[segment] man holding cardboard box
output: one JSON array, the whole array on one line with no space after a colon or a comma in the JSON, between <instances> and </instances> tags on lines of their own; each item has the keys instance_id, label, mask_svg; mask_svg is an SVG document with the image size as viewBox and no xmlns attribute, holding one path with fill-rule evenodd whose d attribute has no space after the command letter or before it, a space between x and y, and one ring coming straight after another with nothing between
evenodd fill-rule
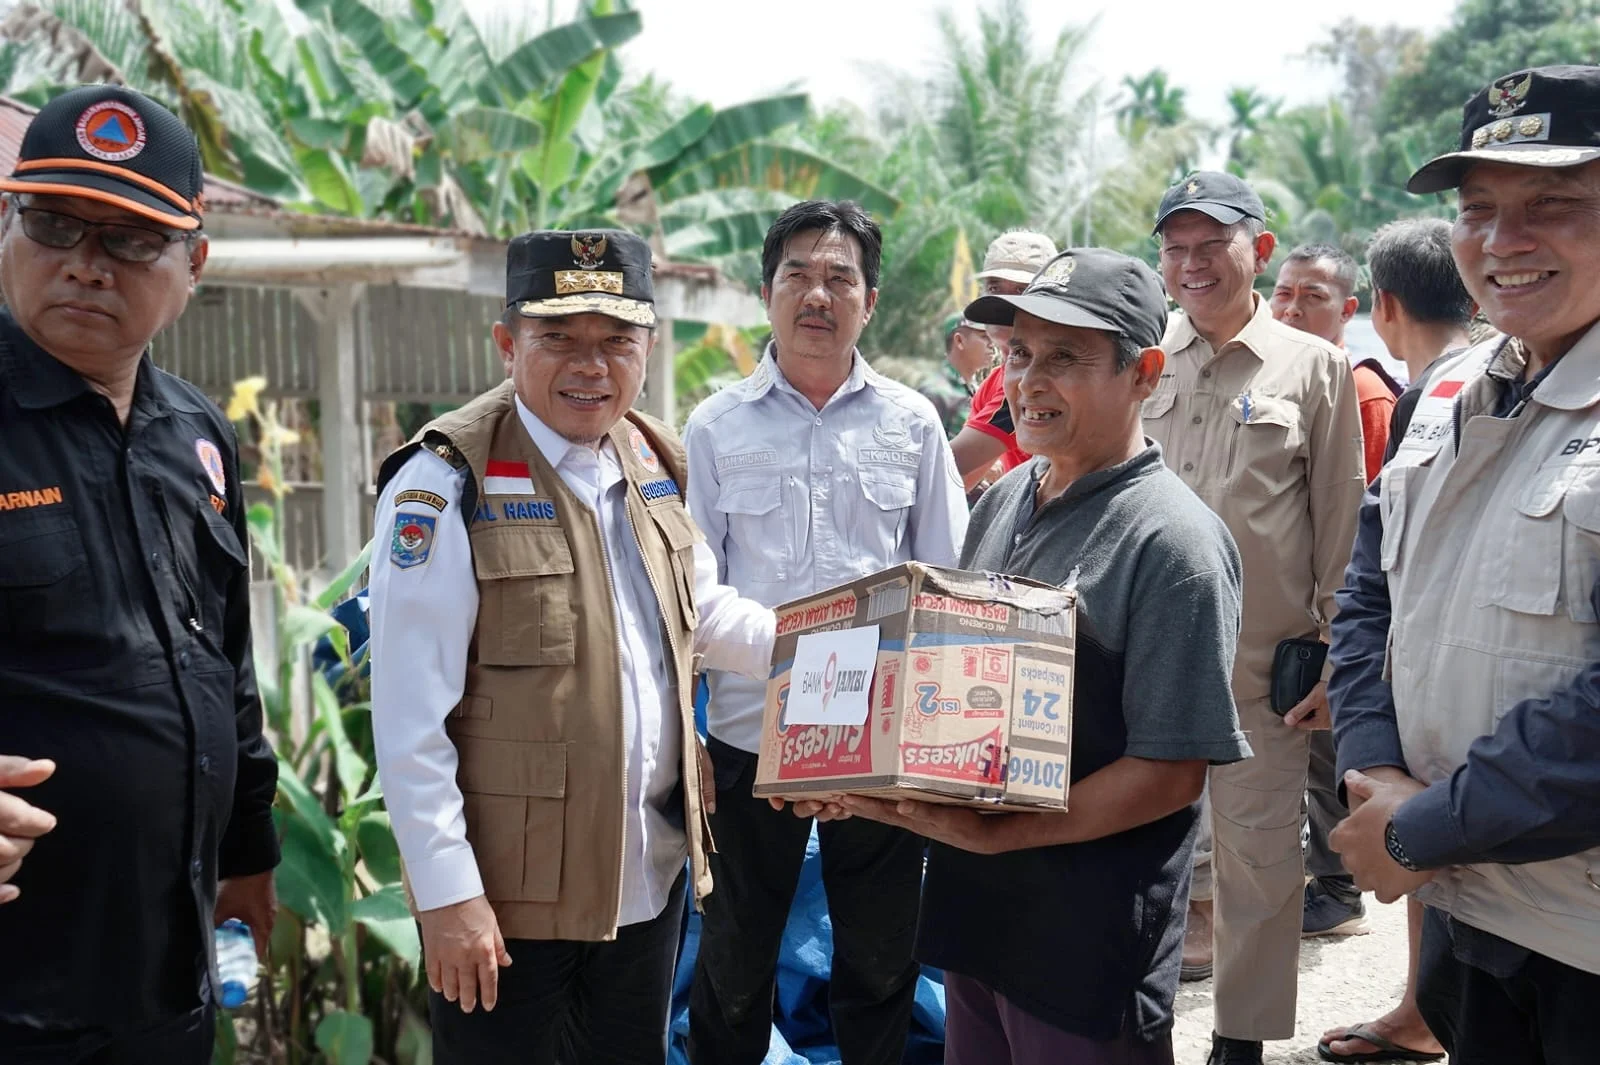
<instances>
[{"instance_id":1,"label":"man holding cardboard box","mask_svg":"<svg viewBox=\"0 0 1600 1065\"><path fill-rule=\"evenodd\" d=\"M932 839L916 955L946 972L948 1061L952 1065L1168 1065L1199 800L1208 765L1236 762L1251 753L1238 726L1230 685L1242 598L1240 557L1226 528L1162 461L1160 448L1143 437L1139 410L1161 377L1166 304L1160 281L1144 263L1108 250L1072 249L1054 258L1020 296L986 296L966 308L970 320L1014 326L1004 372L1020 445L1036 457L992 487L973 511L961 567L1075 586L1080 594L1072 696L1069 809L1064 813L983 813L969 808L845 795L823 813L847 813L902 827Z\"/></svg>"},{"instance_id":2,"label":"man holding cardboard box","mask_svg":"<svg viewBox=\"0 0 1600 1065\"><path fill-rule=\"evenodd\" d=\"M690 470L686 501L717 559L723 580L769 606L812 594L912 559L948 566L955 560L968 522L965 499L937 412L923 396L874 372L854 348L876 302L882 233L856 204L809 201L790 207L769 230L763 251L763 292L775 341L752 376L700 404L684 432ZM690 1002L689 1057L699 1065L756 1065L766 1057L770 1040L776 960L807 845L810 826L752 796L767 685L714 670L710 675L707 746L715 769L717 804L710 821L719 851L710 857L717 890L708 900ZM835 939L830 991L834 1031L846 1065L899 1065L908 1032L917 972L912 950L925 843L907 832L863 822L825 827L820 836L823 870Z\"/></svg>"}]
</instances>

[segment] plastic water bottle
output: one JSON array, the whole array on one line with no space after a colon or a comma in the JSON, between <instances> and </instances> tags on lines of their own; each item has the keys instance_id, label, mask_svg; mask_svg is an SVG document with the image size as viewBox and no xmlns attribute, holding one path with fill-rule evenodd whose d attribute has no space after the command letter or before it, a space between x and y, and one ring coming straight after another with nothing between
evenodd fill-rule
<instances>
[{"instance_id":1,"label":"plastic water bottle","mask_svg":"<svg viewBox=\"0 0 1600 1065\"><path fill-rule=\"evenodd\" d=\"M230 919L215 930L215 946L221 986L220 1000L223 1007L233 1009L240 1007L246 1002L257 981L258 963L251 931L247 925L236 919Z\"/></svg>"}]
</instances>

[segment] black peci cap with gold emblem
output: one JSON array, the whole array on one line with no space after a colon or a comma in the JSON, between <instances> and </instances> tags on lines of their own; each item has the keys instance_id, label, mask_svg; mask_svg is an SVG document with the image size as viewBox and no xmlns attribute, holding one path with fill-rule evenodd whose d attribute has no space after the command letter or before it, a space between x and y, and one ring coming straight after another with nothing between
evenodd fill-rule
<instances>
[{"instance_id":1,"label":"black peci cap with gold emblem","mask_svg":"<svg viewBox=\"0 0 1600 1065\"><path fill-rule=\"evenodd\" d=\"M507 252L506 306L526 317L554 317L587 313L603 314L629 324L654 328L655 320L650 246L637 235L617 230L538 231L512 239Z\"/></svg>"},{"instance_id":2,"label":"black peci cap with gold emblem","mask_svg":"<svg viewBox=\"0 0 1600 1065\"><path fill-rule=\"evenodd\" d=\"M1435 193L1458 187L1472 164L1486 162L1550 168L1574 166L1600 157L1600 66L1558 65L1526 69L1497 79L1475 95L1464 106L1459 150L1434 158L1411 175L1406 188L1413 193Z\"/></svg>"}]
</instances>

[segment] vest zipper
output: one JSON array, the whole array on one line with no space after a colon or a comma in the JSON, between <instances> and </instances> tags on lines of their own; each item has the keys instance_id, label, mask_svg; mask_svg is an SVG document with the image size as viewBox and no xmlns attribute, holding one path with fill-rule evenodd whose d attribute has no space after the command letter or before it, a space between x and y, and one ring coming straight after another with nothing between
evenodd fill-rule
<instances>
[{"instance_id":1,"label":"vest zipper","mask_svg":"<svg viewBox=\"0 0 1600 1065\"><path fill-rule=\"evenodd\" d=\"M660 583L645 551L630 509L624 500L624 509L630 531L656 598L658 614L662 622L672 656L672 676L678 687L674 692L674 709L678 719L678 728L682 729L683 702L682 698L681 655L673 624L667 620L667 608L661 592ZM689 758L699 758L692 737L686 737L680 771L685 792L685 813L686 831L704 832L710 826L698 824L689 827L687 809L699 796L689 796L690 783L687 768ZM699 874L691 870L691 892L694 888L693 877ZM704 809L699 809L700 820L705 820ZM689 843L691 862L694 850L693 844ZM678 592L675 587L672 591L675 600Z\"/></svg>"},{"instance_id":2,"label":"vest zipper","mask_svg":"<svg viewBox=\"0 0 1600 1065\"><path fill-rule=\"evenodd\" d=\"M199 613L197 597L181 563L177 543L161 484L155 483L153 489L158 512L169 543L171 566L185 600L187 617L184 622L193 634L200 634L203 628L198 618Z\"/></svg>"},{"instance_id":3,"label":"vest zipper","mask_svg":"<svg viewBox=\"0 0 1600 1065\"><path fill-rule=\"evenodd\" d=\"M619 925L625 887L624 881L626 838L626 820L630 815L627 802L628 753L625 748L625 729L619 730L618 739L622 767L620 805L622 815L619 838L618 884L612 924L615 931ZM616 675L621 683L622 655L620 609L616 604L617 590L606 541L603 513L599 508L604 506L604 489L596 498L597 506L593 514L597 533L602 545L602 561L607 580L607 585L613 595L614 611L613 623L616 658ZM631 528L631 515L628 520Z\"/></svg>"}]
</instances>

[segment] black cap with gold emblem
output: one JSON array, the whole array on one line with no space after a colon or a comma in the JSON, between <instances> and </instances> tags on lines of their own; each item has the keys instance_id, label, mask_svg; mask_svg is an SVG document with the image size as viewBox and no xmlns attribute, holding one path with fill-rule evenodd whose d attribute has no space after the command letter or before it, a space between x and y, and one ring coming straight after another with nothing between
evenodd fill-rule
<instances>
[{"instance_id":1,"label":"black cap with gold emblem","mask_svg":"<svg viewBox=\"0 0 1600 1065\"><path fill-rule=\"evenodd\" d=\"M1169 217L1182 210L1196 210L1225 225L1232 225L1249 216L1265 221L1265 208L1258 194L1243 180L1229 173L1213 171L1195 171L1166 192L1160 203L1153 231L1158 232Z\"/></svg>"},{"instance_id":2,"label":"black cap with gold emblem","mask_svg":"<svg viewBox=\"0 0 1600 1065\"><path fill-rule=\"evenodd\" d=\"M0 180L0 191L84 197L110 204L179 230L199 229L203 213L203 173L197 140L179 118L156 101L137 92L119 86L93 85L68 90L45 104L33 118L23 136L16 164L10 178Z\"/></svg>"},{"instance_id":3,"label":"black cap with gold emblem","mask_svg":"<svg viewBox=\"0 0 1600 1065\"><path fill-rule=\"evenodd\" d=\"M1486 161L1548 168L1574 166L1600 157L1600 66L1558 65L1522 70L1497 79L1466 102L1458 151L1434 158L1411 176L1406 187L1412 193L1433 193L1458 187L1472 164Z\"/></svg>"},{"instance_id":4,"label":"black cap with gold emblem","mask_svg":"<svg viewBox=\"0 0 1600 1065\"><path fill-rule=\"evenodd\" d=\"M1167 298L1161 279L1143 261L1108 249L1088 247L1066 250L1048 262L1020 295L986 295L966 306L965 318L981 324L1012 325L1017 310L1057 324L1110 332L1124 336L1145 349L1159 344L1166 328Z\"/></svg>"},{"instance_id":5,"label":"black cap with gold emblem","mask_svg":"<svg viewBox=\"0 0 1600 1065\"><path fill-rule=\"evenodd\" d=\"M527 317L554 317L586 313L600 313L629 324L655 327L650 247L641 237L615 229L586 231L538 231L512 239L507 252L507 305Z\"/></svg>"}]
</instances>

